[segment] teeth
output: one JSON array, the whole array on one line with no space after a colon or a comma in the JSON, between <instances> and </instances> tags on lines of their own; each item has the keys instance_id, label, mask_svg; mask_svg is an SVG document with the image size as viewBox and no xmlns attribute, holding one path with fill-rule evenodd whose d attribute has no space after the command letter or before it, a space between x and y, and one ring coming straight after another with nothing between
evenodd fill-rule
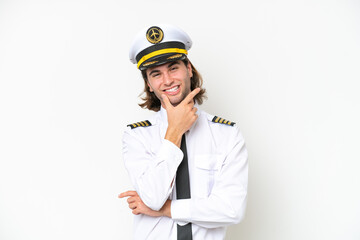
<instances>
[{"instance_id":1,"label":"teeth","mask_svg":"<svg viewBox=\"0 0 360 240\"><path fill-rule=\"evenodd\" d=\"M180 86L176 86L170 89L164 91L168 92L172 92L176 91L179 87Z\"/></svg>"}]
</instances>

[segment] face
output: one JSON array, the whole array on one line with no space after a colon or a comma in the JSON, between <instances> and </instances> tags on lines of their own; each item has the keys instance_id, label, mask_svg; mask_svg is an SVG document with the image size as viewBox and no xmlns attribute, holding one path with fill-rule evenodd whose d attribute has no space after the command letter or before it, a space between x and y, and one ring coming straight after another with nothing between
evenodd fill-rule
<instances>
[{"instance_id":1,"label":"face","mask_svg":"<svg viewBox=\"0 0 360 240\"><path fill-rule=\"evenodd\" d=\"M190 62L186 66L183 61L175 61L151 68L147 69L146 73L148 81L149 90L154 93L158 99L162 102L162 98L161 95L164 94L168 97L173 106L177 106L191 91L191 83L192 71ZM162 103L163 107L165 105Z\"/></svg>"}]
</instances>

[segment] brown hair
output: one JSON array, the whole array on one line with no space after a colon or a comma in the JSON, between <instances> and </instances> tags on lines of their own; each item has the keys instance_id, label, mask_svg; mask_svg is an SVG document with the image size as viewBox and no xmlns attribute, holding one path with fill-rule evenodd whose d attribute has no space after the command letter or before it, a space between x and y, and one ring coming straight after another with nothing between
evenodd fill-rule
<instances>
[{"instance_id":1,"label":"brown hair","mask_svg":"<svg viewBox=\"0 0 360 240\"><path fill-rule=\"evenodd\" d=\"M145 96L141 98L144 102L139 104L140 107L149 109L156 112L160 110L161 104L160 100L159 100L153 92L150 92L149 87L147 83L147 79L146 70L142 70L141 73L144 80L144 89L143 93L139 94L141 95L145 94ZM189 62L190 64L192 69L192 73L193 75L190 80L191 82L191 91L198 87L201 89L200 91L194 98L197 104L201 105L206 97L205 93L206 91L203 87L202 89L203 80L200 74L192 64L186 57L183 61L186 66Z\"/></svg>"}]
</instances>

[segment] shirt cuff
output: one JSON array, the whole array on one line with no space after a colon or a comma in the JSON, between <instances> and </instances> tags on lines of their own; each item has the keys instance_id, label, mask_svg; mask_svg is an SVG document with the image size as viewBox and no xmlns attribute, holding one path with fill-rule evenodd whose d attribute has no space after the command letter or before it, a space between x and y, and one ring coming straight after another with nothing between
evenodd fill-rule
<instances>
[{"instance_id":1,"label":"shirt cuff","mask_svg":"<svg viewBox=\"0 0 360 240\"><path fill-rule=\"evenodd\" d=\"M186 224L189 222L190 222L191 217L190 208L191 199L181 199L179 200L172 200L171 203L171 215L172 219L176 221L181 226Z\"/></svg>"},{"instance_id":2,"label":"shirt cuff","mask_svg":"<svg viewBox=\"0 0 360 240\"><path fill-rule=\"evenodd\" d=\"M164 140L161 147L160 148L158 154L158 163L159 163L167 159L175 159L179 165L183 158L183 153L181 149L179 148L173 143L168 140L164 139Z\"/></svg>"}]
</instances>

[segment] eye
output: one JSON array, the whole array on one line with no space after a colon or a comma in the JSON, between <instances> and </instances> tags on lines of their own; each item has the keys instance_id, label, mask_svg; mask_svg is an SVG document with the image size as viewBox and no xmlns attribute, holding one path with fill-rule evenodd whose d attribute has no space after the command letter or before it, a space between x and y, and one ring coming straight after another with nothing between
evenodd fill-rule
<instances>
[{"instance_id":1,"label":"eye","mask_svg":"<svg viewBox=\"0 0 360 240\"><path fill-rule=\"evenodd\" d=\"M150 77L155 78L160 76L160 73L154 73L150 75L152 76Z\"/></svg>"},{"instance_id":2,"label":"eye","mask_svg":"<svg viewBox=\"0 0 360 240\"><path fill-rule=\"evenodd\" d=\"M173 66L169 69L172 71L174 71L178 69L178 66Z\"/></svg>"}]
</instances>

